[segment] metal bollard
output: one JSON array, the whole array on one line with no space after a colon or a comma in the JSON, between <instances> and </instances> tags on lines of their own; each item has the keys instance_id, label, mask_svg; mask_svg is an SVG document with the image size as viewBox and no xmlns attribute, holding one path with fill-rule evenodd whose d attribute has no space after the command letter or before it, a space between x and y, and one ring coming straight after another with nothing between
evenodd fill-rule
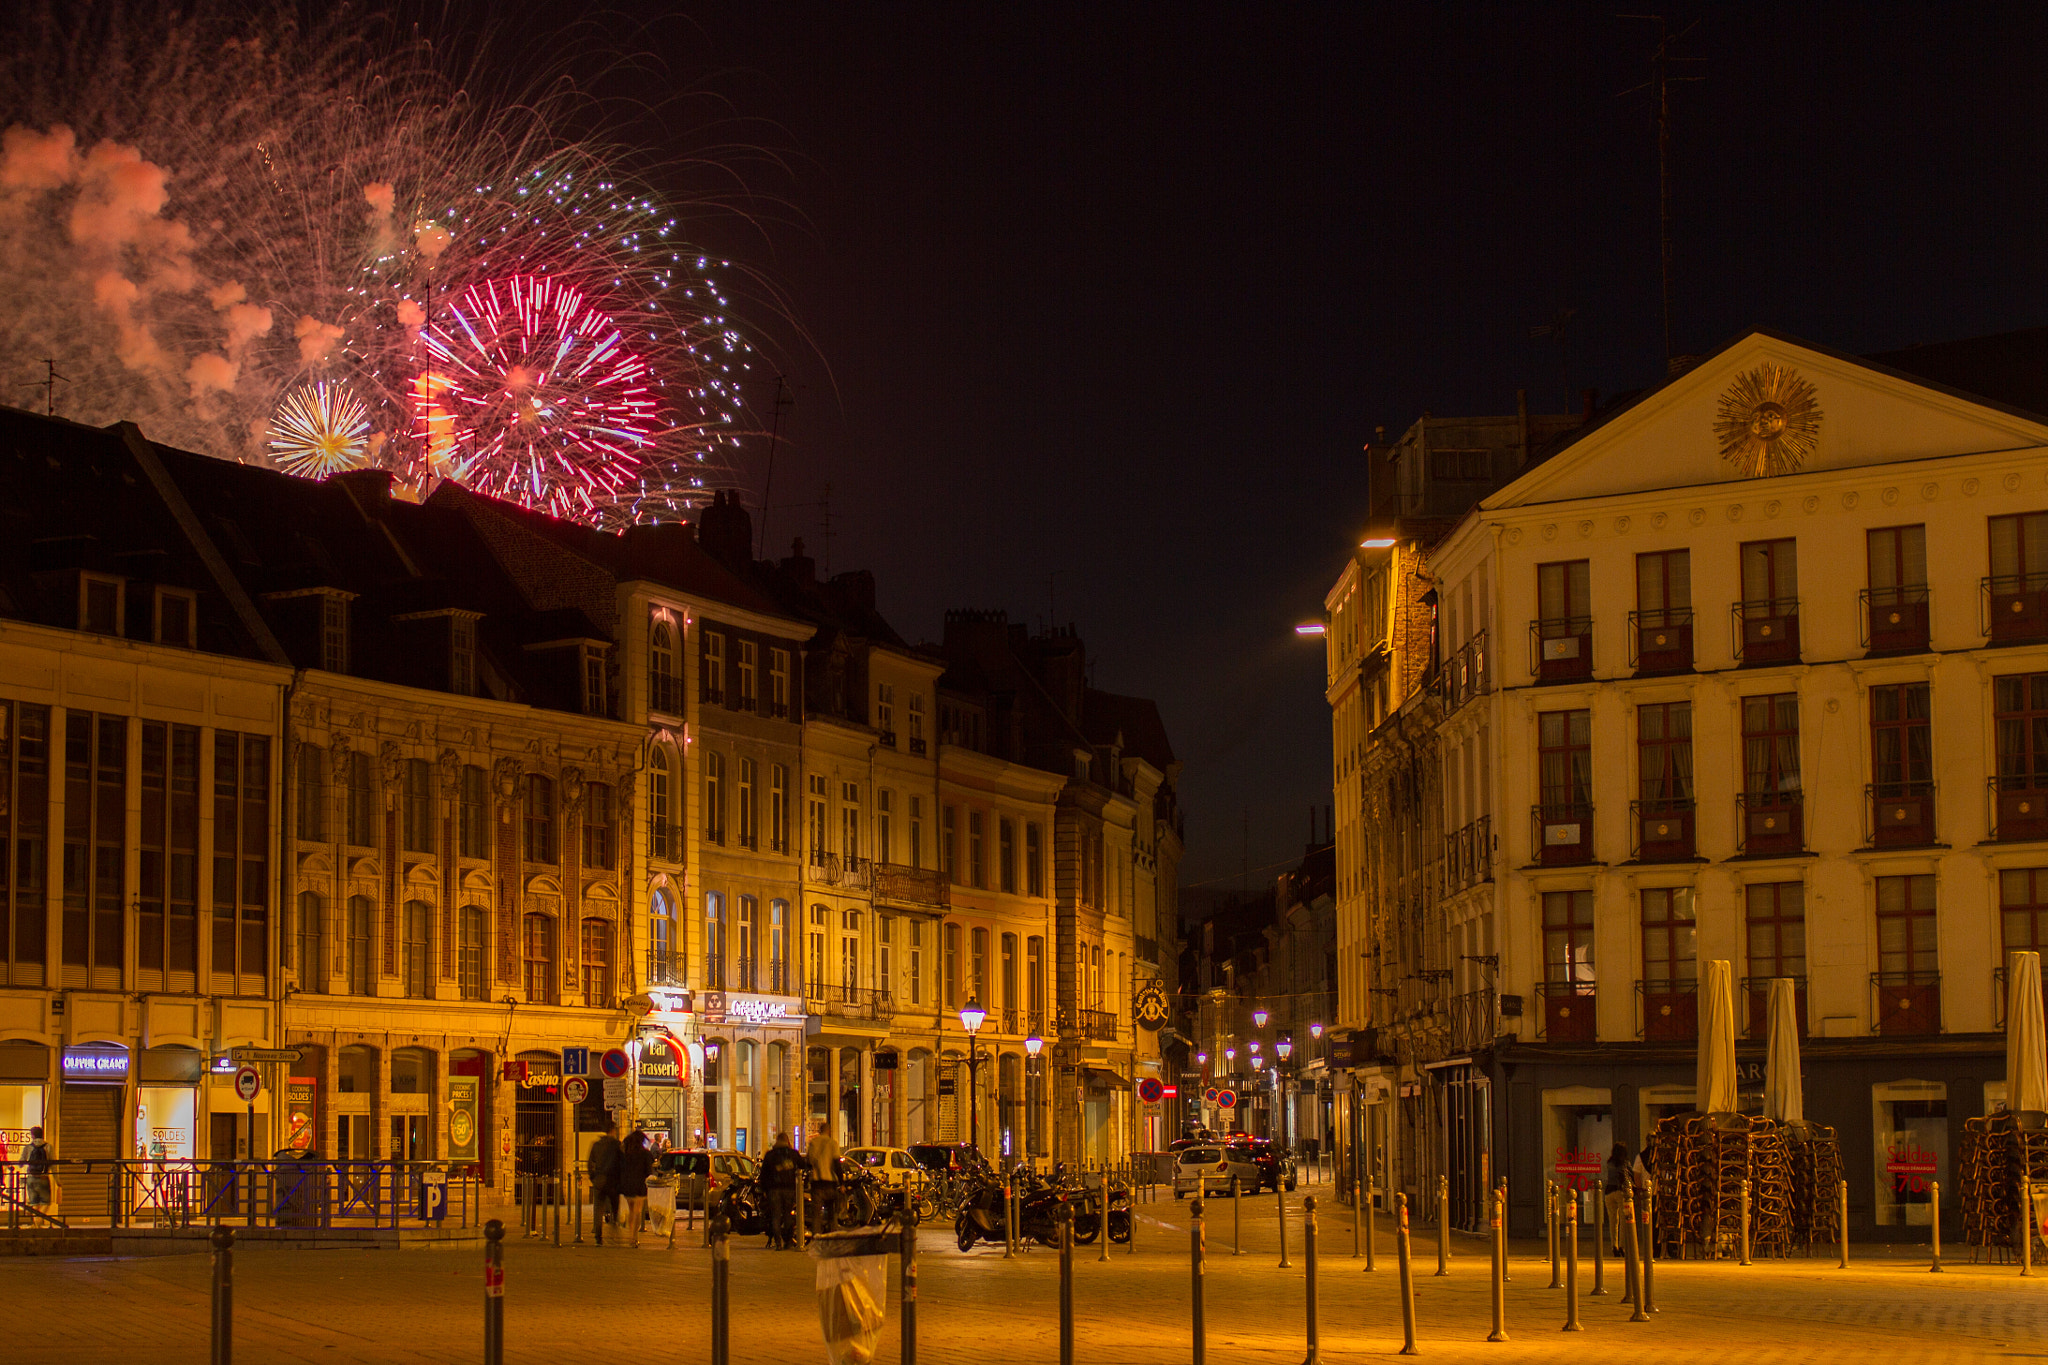
<instances>
[{"instance_id":1,"label":"metal bollard","mask_svg":"<svg viewBox=\"0 0 2048 1365\"><path fill-rule=\"evenodd\" d=\"M1849 1268L1848 1218L1848 1186L1845 1179L1838 1183L1838 1205L1840 1258L1838 1268Z\"/></svg>"},{"instance_id":2,"label":"metal bollard","mask_svg":"<svg viewBox=\"0 0 2048 1365\"><path fill-rule=\"evenodd\" d=\"M2035 1238L2033 1226L2035 1213L2031 1180L2023 1180L2021 1184L2020 1219L2017 1235L2021 1250L2021 1277L2033 1277L2031 1244ZM1846 1182L1843 1182L1843 1265L1847 1264L1846 1201Z\"/></svg>"},{"instance_id":3,"label":"metal bollard","mask_svg":"<svg viewBox=\"0 0 2048 1365\"><path fill-rule=\"evenodd\" d=\"M1230 1187L1233 1210L1233 1255L1243 1255L1241 1241L1241 1214L1242 1204L1238 1178L1234 1173L1230 1179Z\"/></svg>"},{"instance_id":4,"label":"metal bollard","mask_svg":"<svg viewBox=\"0 0 2048 1365\"><path fill-rule=\"evenodd\" d=\"M1551 1273L1551 1279L1548 1287L1554 1289L1562 1287L1561 1272L1561 1236L1559 1192L1554 1181L1546 1181L1545 1214Z\"/></svg>"},{"instance_id":5,"label":"metal bollard","mask_svg":"<svg viewBox=\"0 0 2048 1365\"><path fill-rule=\"evenodd\" d=\"M1438 1193L1437 1238L1438 1265L1434 1276L1440 1277L1449 1276L1449 1250L1448 1243L1450 1224L1450 1198L1447 1175L1440 1175Z\"/></svg>"},{"instance_id":6,"label":"metal bollard","mask_svg":"<svg viewBox=\"0 0 2048 1365\"><path fill-rule=\"evenodd\" d=\"M1192 1203L1190 1231L1191 1263L1192 1365L1205 1365L1204 1289L1205 1253L1204 1203L1199 1188Z\"/></svg>"},{"instance_id":7,"label":"metal bollard","mask_svg":"<svg viewBox=\"0 0 2048 1365\"><path fill-rule=\"evenodd\" d=\"M1054 1210L1058 1228L1059 1258L1059 1365L1074 1365L1073 1316L1073 1208L1064 1202ZM1106 1227L1100 1234L1106 1237Z\"/></svg>"},{"instance_id":8,"label":"metal bollard","mask_svg":"<svg viewBox=\"0 0 2048 1365\"><path fill-rule=\"evenodd\" d=\"M901 1324L899 1359L902 1365L916 1365L917 1256L917 1216L914 1204L906 1204L902 1217L901 1236L900 1310Z\"/></svg>"},{"instance_id":9,"label":"metal bollard","mask_svg":"<svg viewBox=\"0 0 2048 1365\"><path fill-rule=\"evenodd\" d=\"M1604 1190L1595 1189L1591 1197L1594 1237L1593 1285L1588 1297L1607 1296L1608 1292L1604 1284L1605 1244L1609 1231L1606 1225Z\"/></svg>"},{"instance_id":10,"label":"metal bollard","mask_svg":"<svg viewBox=\"0 0 2048 1365\"><path fill-rule=\"evenodd\" d=\"M1497 1190L1503 1221L1503 1228L1505 1228L1505 1214L1508 1198L1507 1178L1503 1175L1497 1178ZM1504 1254L1502 1276L1504 1281L1512 1281L1512 1276ZM1503 1233L1503 1243L1505 1238Z\"/></svg>"},{"instance_id":11,"label":"metal bollard","mask_svg":"<svg viewBox=\"0 0 2048 1365\"><path fill-rule=\"evenodd\" d=\"M1275 1190L1280 1257L1279 1268L1291 1268L1287 1250L1285 1189L1284 1180L1276 1181Z\"/></svg>"},{"instance_id":12,"label":"metal bollard","mask_svg":"<svg viewBox=\"0 0 2048 1365\"><path fill-rule=\"evenodd\" d=\"M573 1208L573 1238L572 1245L581 1245L583 1241L583 1173L580 1169L572 1172Z\"/></svg>"},{"instance_id":13,"label":"metal bollard","mask_svg":"<svg viewBox=\"0 0 2048 1365\"><path fill-rule=\"evenodd\" d=\"M715 1206L707 1210L707 1226L712 1248L711 1365L729 1365L729 1243L730 1223L725 1199L721 1199Z\"/></svg>"},{"instance_id":14,"label":"metal bollard","mask_svg":"<svg viewBox=\"0 0 2048 1365\"><path fill-rule=\"evenodd\" d=\"M1633 1309L1629 1322L1646 1322L1650 1319L1645 1311L1642 1290L1643 1279L1638 1270L1640 1245L1637 1233L1633 1195L1631 1191L1627 1197L1626 1210L1628 1233L1626 1252L1629 1258L1631 1272L1629 1276Z\"/></svg>"},{"instance_id":15,"label":"metal bollard","mask_svg":"<svg viewBox=\"0 0 2048 1365\"><path fill-rule=\"evenodd\" d=\"M1640 1267L1643 1298L1643 1310L1647 1313L1657 1313L1654 1298L1655 1230L1654 1211L1654 1188L1645 1188L1641 1219L1641 1242Z\"/></svg>"},{"instance_id":16,"label":"metal bollard","mask_svg":"<svg viewBox=\"0 0 2048 1365\"><path fill-rule=\"evenodd\" d=\"M1944 1273L1941 1261L1940 1192L1939 1182L1930 1182L1932 1252L1930 1273Z\"/></svg>"},{"instance_id":17,"label":"metal bollard","mask_svg":"<svg viewBox=\"0 0 2048 1365\"><path fill-rule=\"evenodd\" d=\"M796 1238L799 1250L808 1245L809 1238L807 1201L808 1197L808 1179L800 1170L797 1188L796 1217Z\"/></svg>"},{"instance_id":18,"label":"metal bollard","mask_svg":"<svg viewBox=\"0 0 2048 1365\"><path fill-rule=\"evenodd\" d=\"M1505 1326L1506 1272L1506 1245L1504 1221L1505 1201L1505 1190L1494 1190L1492 1194L1490 1226L1492 1261L1492 1330L1487 1339L1490 1342L1506 1342L1509 1338Z\"/></svg>"},{"instance_id":19,"label":"metal bollard","mask_svg":"<svg viewBox=\"0 0 2048 1365\"><path fill-rule=\"evenodd\" d=\"M1579 1216L1579 1191L1571 1190L1561 1204L1564 1220L1560 1225L1560 1239L1564 1242L1565 1286L1567 1301L1566 1319L1562 1331L1577 1332L1583 1330L1579 1320L1578 1268Z\"/></svg>"},{"instance_id":20,"label":"metal bollard","mask_svg":"<svg viewBox=\"0 0 2048 1365\"><path fill-rule=\"evenodd\" d=\"M1108 1174L1106 1170L1097 1177L1099 1200L1098 1226L1097 1241L1099 1262L1107 1262L1109 1258L1108 1250L1109 1244L1108 1220L1109 1208Z\"/></svg>"},{"instance_id":21,"label":"metal bollard","mask_svg":"<svg viewBox=\"0 0 2048 1365\"><path fill-rule=\"evenodd\" d=\"M1306 1354L1303 1365L1318 1365L1319 1360L1316 1196L1305 1196L1303 1231L1306 1286L1305 1306L1306 1320Z\"/></svg>"},{"instance_id":22,"label":"metal bollard","mask_svg":"<svg viewBox=\"0 0 2048 1365\"><path fill-rule=\"evenodd\" d=\"M563 1178L558 1174L550 1179L550 1199L552 1207L553 1237L554 1244L558 1249L562 1244L563 1198L565 1191Z\"/></svg>"},{"instance_id":23,"label":"metal bollard","mask_svg":"<svg viewBox=\"0 0 2048 1365\"><path fill-rule=\"evenodd\" d=\"M1007 1171L1004 1177L1003 1192L1003 1208L1005 1223L1005 1242L1004 1259L1012 1259L1016 1253L1018 1237L1017 1232L1015 1190L1012 1176Z\"/></svg>"},{"instance_id":24,"label":"metal bollard","mask_svg":"<svg viewBox=\"0 0 2048 1365\"><path fill-rule=\"evenodd\" d=\"M486 1241L484 1279L484 1365L502 1365L504 1341L503 1296L504 1292L503 1247L504 1227L500 1221L493 1219L485 1223L484 1234Z\"/></svg>"},{"instance_id":25,"label":"metal bollard","mask_svg":"<svg viewBox=\"0 0 2048 1365\"><path fill-rule=\"evenodd\" d=\"M1750 1231L1751 1217L1750 1192L1751 1188L1749 1179L1745 1179L1740 1182L1739 1191L1739 1265L1748 1266L1752 1264Z\"/></svg>"},{"instance_id":26,"label":"metal bollard","mask_svg":"<svg viewBox=\"0 0 2048 1365\"><path fill-rule=\"evenodd\" d=\"M1417 1355L1414 1293L1408 1213L1405 1192L1399 1192L1395 1196L1398 1275L1404 1337L1404 1343L1400 1355Z\"/></svg>"},{"instance_id":27,"label":"metal bollard","mask_svg":"<svg viewBox=\"0 0 2048 1365\"><path fill-rule=\"evenodd\" d=\"M213 1249L211 1303L211 1365L230 1365L232 1358L233 1283L232 1266L234 1236L232 1230L224 1226L215 1226L209 1241Z\"/></svg>"}]
</instances>

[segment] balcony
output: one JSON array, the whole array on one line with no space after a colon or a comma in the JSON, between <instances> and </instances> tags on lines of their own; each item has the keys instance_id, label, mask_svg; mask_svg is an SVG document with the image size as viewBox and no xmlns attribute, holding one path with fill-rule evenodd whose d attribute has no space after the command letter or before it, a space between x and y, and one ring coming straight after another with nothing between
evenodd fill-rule
<instances>
[{"instance_id":1,"label":"balcony","mask_svg":"<svg viewBox=\"0 0 2048 1365\"><path fill-rule=\"evenodd\" d=\"M1499 1034L1498 996L1494 990L1484 989L1453 996L1450 1002L1451 1049L1454 1053L1468 1054L1490 1048Z\"/></svg>"},{"instance_id":2,"label":"balcony","mask_svg":"<svg viewBox=\"0 0 2048 1365\"><path fill-rule=\"evenodd\" d=\"M1631 802L1631 825L1636 835L1633 856L1638 862L1651 863L1688 861L1696 857L1694 802L1689 798L1668 798Z\"/></svg>"},{"instance_id":3,"label":"balcony","mask_svg":"<svg viewBox=\"0 0 2048 1365\"><path fill-rule=\"evenodd\" d=\"M893 730L883 730L878 732L878 741L881 746L893 749L897 748L897 736Z\"/></svg>"},{"instance_id":4,"label":"balcony","mask_svg":"<svg viewBox=\"0 0 2048 1365\"><path fill-rule=\"evenodd\" d=\"M1886 1035L1934 1035L1940 1032L1940 978L1937 972L1898 971L1873 973L1870 978L1873 992L1873 1032Z\"/></svg>"},{"instance_id":5,"label":"balcony","mask_svg":"<svg viewBox=\"0 0 2048 1365\"><path fill-rule=\"evenodd\" d=\"M2048 640L2048 574L2024 574L1994 575L1982 580L1982 630L1993 645Z\"/></svg>"},{"instance_id":6,"label":"balcony","mask_svg":"<svg viewBox=\"0 0 2048 1365\"><path fill-rule=\"evenodd\" d=\"M1925 846L1935 843L1935 784L1929 781L1873 783L1866 787L1866 844L1871 847Z\"/></svg>"},{"instance_id":7,"label":"balcony","mask_svg":"<svg viewBox=\"0 0 2048 1365\"><path fill-rule=\"evenodd\" d=\"M1445 836L1445 893L1452 894L1493 880L1494 843L1490 816L1484 816Z\"/></svg>"},{"instance_id":8,"label":"balcony","mask_svg":"<svg viewBox=\"0 0 2048 1365\"><path fill-rule=\"evenodd\" d=\"M726 969L726 960L722 955L707 954L704 959L703 988L709 990L723 990L727 988Z\"/></svg>"},{"instance_id":9,"label":"balcony","mask_svg":"<svg viewBox=\"0 0 2048 1365\"><path fill-rule=\"evenodd\" d=\"M998 1021L1000 1034L1007 1036L1022 1036L1020 1027L1023 1016L1022 1012L1013 1008L1005 1008L998 1012L992 1011L990 1017Z\"/></svg>"},{"instance_id":10,"label":"balcony","mask_svg":"<svg viewBox=\"0 0 2048 1365\"><path fill-rule=\"evenodd\" d=\"M1638 677L1685 672L1693 668L1693 612L1689 609L1633 611L1628 614L1630 663Z\"/></svg>"},{"instance_id":11,"label":"balcony","mask_svg":"<svg viewBox=\"0 0 2048 1365\"><path fill-rule=\"evenodd\" d=\"M805 864L805 881L810 884L846 890L866 890L870 884L869 861L858 857L844 858L820 851L813 851L807 858Z\"/></svg>"},{"instance_id":12,"label":"balcony","mask_svg":"<svg viewBox=\"0 0 2048 1365\"><path fill-rule=\"evenodd\" d=\"M681 679L673 675L655 673L650 676L650 710L672 716L681 717L684 713L684 693Z\"/></svg>"},{"instance_id":13,"label":"balcony","mask_svg":"<svg viewBox=\"0 0 2048 1365\"><path fill-rule=\"evenodd\" d=\"M1530 627L1531 671L1540 684L1588 679L1592 676L1591 617L1563 617L1531 620Z\"/></svg>"},{"instance_id":14,"label":"balcony","mask_svg":"<svg viewBox=\"0 0 2048 1365\"><path fill-rule=\"evenodd\" d=\"M650 955L647 967L645 984L651 987L658 986L663 987L682 988L686 986L686 976L680 964L671 956Z\"/></svg>"},{"instance_id":15,"label":"balcony","mask_svg":"<svg viewBox=\"0 0 2048 1365\"><path fill-rule=\"evenodd\" d=\"M2002 966L1993 970L1992 979L1994 994L1994 1029L2004 1031L2008 1008L2008 992L2006 984L2006 969ZM2042 973L2042 984L2044 1003L2044 1014L2048 1014L2048 973Z\"/></svg>"},{"instance_id":16,"label":"balcony","mask_svg":"<svg viewBox=\"0 0 2048 1365\"><path fill-rule=\"evenodd\" d=\"M2043 786L2044 778L2029 773L1987 779L1990 837L1993 841L2006 842L2032 841L2048 839L2048 786Z\"/></svg>"},{"instance_id":17,"label":"balcony","mask_svg":"<svg viewBox=\"0 0 2048 1365\"><path fill-rule=\"evenodd\" d=\"M1454 713L1467 702L1491 691L1490 666L1487 633L1481 630L1455 652L1440 668L1438 676L1438 689L1442 697L1446 714Z\"/></svg>"},{"instance_id":18,"label":"balcony","mask_svg":"<svg viewBox=\"0 0 2048 1365\"><path fill-rule=\"evenodd\" d=\"M764 994L787 995L792 994L792 976L789 963L783 959L770 959L762 964L757 984L751 985L748 989L757 989Z\"/></svg>"},{"instance_id":19,"label":"balcony","mask_svg":"<svg viewBox=\"0 0 2048 1365\"><path fill-rule=\"evenodd\" d=\"M1160 960L1158 939L1137 934L1134 938L1134 953L1140 961L1157 964Z\"/></svg>"},{"instance_id":20,"label":"balcony","mask_svg":"<svg viewBox=\"0 0 2048 1365\"><path fill-rule=\"evenodd\" d=\"M1754 857L1786 856L1803 852L1803 793L1794 791L1737 794L1738 816L1737 827L1738 849L1741 856Z\"/></svg>"},{"instance_id":21,"label":"balcony","mask_svg":"<svg viewBox=\"0 0 2048 1365\"><path fill-rule=\"evenodd\" d=\"M1763 666L1798 662L1800 655L1799 628L1799 604L1796 598L1737 602L1731 611L1736 659L1741 666Z\"/></svg>"},{"instance_id":22,"label":"balcony","mask_svg":"<svg viewBox=\"0 0 2048 1365\"><path fill-rule=\"evenodd\" d=\"M707 683L703 690L703 702L706 706L723 705L725 701L725 693L723 687Z\"/></svg>"},{"instance_id":23,"label":"balcony","mask_svg":"<svg viewBox=\"0 0 2048 1365\"><path fill-rule=\"evenodd\" d=\"M1862 646L1871 654L1922 653L1928 649L1930 638L1930 590L1923 586L1863 590L1859 595L1859 619L1862 625Z\"/></svg>"},{"instance_id":24,"label":"balcony","mask_svg":"<svg viewBox=\"0 0 2048 1365\"><path fill-rule=\"evenodd\" d=\"M911 754L917 756L924 756L927 752L927 741L920 737L913 737L908 742L908 749Z\"/></svg>"},{"instance_id":25,"label":"balcony","mask_svg":"<svg viewBox=\"0 0 2048 1365\"><path fill-rule=\"evenodd\" d=\"M1090 1040L1115 1042L1118 1036L1117 1017L1113 1012L1088 1009L1075 1010L1075 1031L1082 1037Z\"/></svg>"},{"instance_id":26,"label":"balcony","mask_svg":"<svg viewBox=\"0 0 2048 1365\"><path fill-rule=\"evenodd\" d=\"M1645 1041L1691 1042L1698 1036L1697 980L1637 980L1636 985L1639 1018L1638 1033Z\"/></svg>"},{"instance_id":27,"label":"balcony","mask_svg":"<svg viewBox=\"0 0 2048 1365\"><path fill-rule=\"evenodd\" d=\"M765 714L772 719L788 719L790 715L790 708L788 702L771 701L766 705Z\"/></svg>"},{"instance_id":28,"label":"balcony","mask_svg":"<svg viewBox=\"0 0 2048 1365\"><path fill-rule=\"evenodd\" d=\"M649 846L650 856L655 859L681 863L684 859L684 844L681 827L673 822L657 821L649 824Z\"/></svg>"},{"instance_id":29,"label":"balcony","mask_svg":"<svg viewBox=\"0 0 2048 1365\"><path fill-rule=\"evenodd\" d=\"M876 900L900 905L944 909L950 905L948 884L937 870L914 868L899 864L875 862L869 865Z\"/></svg>"},{"instance_id":30,"label":"balcony","mask_svg":"<svg viewBox=\"0 0 2048 1365\"><path fill-rule=\"evenodd\" d=\"M861 1020L888 1021L894 1017L893 999L889 992L848 985L812 981L806 983L805 996L816 1012L831 1017Z\"/></svg>"},{"instance_id":31,"label":"balcony","mask_svg":"<svg viewBox=\"0 0 2048 1365\"><path fill-rule=\"evenodd\" d=\"M1541 1037L1549 1042L1593 1042L1597 1039L1596 1016L1596 986L1591 982L1544 983L1537 984L1537 992L1541 1001L1540 1021Z\"/></svg>"},{"instance_id":32,"label":"balcony","mask_svg":"<svg viewBox=\"0 0 2048 1365\"><path fill-rule=\"evenodd\" d=\"M1537 863L1546 866L1583 864L1593 861L1592 837L1593 807L1587 803L1540 804L1532 808L1533 838Z\"/></svg>"},{"instance_id":33,"label":"balcony","mask_svg":"<svg viewBox=\"0 0 2048 1365\"><path fill-rule=\"evenodd\" d=\"M730 962L731 972L730 989L745 992L754 992L759 989L757 985L760 964L752 957L740 957Z\"/></svg>"},{"instance_id":34,"label":"balcony","mask_svg":"<svg viewBox=\"0 0 2048 1365\"><path fill-rule=\"evenodd\" d=\"M1744 1036L1757 1041L1767 1040L1769 1031L1769 1001L1771 977L1746 977L1740 981L1740 990L1747 1000ZM1803 975L1788 977L1794 984L1796 1026L1800 1038L1806 1037L1808 1032L1807 1013L1807 978Z\"/></svg>"}]
</instances>

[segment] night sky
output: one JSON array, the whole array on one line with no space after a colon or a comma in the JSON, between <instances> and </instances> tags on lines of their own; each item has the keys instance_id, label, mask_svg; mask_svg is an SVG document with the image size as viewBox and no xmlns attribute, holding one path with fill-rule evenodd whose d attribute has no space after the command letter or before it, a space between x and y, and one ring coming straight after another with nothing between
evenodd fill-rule
<instances>
[{"instance_id":1,"label":"night sky","mask_svg":"<svg viewBox=\"0 0 2048 1365\"><path fill-rule=\"evenodd\" d=\"M1189 883L1234 888L1247 850L1254 884L1302 852L1310 807L1331 799L1320 649L1290 631L1318 610L1363 511L1362 446L1382 424L1393 437L1422 413L1512 412L1518 386L1545 412L1654 383L1663 371L1653 107L1646 83L1656 28L1601 6L900 6L760 4L649 10L618 41L657 60L666 77L612 76L605 92L653 102L680 88L697 94L634 118L628 133L680 156L735 141L755 225L717 214L692 222L696 237L774 282L787 314L742 299L766 352L752 398L765 419L778 372L794 387L775 468L767 538L778 555L799 532L830 569L872 568L884 610L910 640L937 639L947 606L1003 607L1032 625L1073 622L1088 641L1096 686L1157 697L1185 768ZM1675 349L1705 352L1756 324L1856 352L2048 323L2042 303L2044 14L2037 6L1670 7L1685 83L1672 87ZM671 172L678 194L718 188L702 168ZM1564 343L1531 333L1570 309ZM757 506L767 472L747 469Z\"/></svg>"}]
</instances>

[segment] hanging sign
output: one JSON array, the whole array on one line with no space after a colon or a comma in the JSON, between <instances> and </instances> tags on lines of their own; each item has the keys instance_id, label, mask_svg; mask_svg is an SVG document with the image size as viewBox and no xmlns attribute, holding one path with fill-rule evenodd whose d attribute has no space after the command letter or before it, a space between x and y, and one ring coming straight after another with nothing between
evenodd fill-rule
<instances>
[{"instance_id":1,"label":"hanging sign","mask_svg":"<svg viewBox=\"0 0 2048 1365\"><path fill-rule=\"evenodd\" d=\"M1171 1016L1171 1006L1166 992L1156 983L1148 983L1137 992L1133 1001L1133 1016L1140 1025L1151 1030L1156 1030L1163 1026Z\"/></svg>"}]
</instances>

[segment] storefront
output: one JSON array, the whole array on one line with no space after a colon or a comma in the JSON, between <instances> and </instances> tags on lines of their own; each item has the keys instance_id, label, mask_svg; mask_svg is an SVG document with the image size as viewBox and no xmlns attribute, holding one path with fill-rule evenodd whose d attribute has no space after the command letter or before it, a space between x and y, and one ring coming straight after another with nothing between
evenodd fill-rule
<instances>
[{"instance_id":1,"label":"storefront","mask_svg":"<svg viewBox=\"0 0 2048 1365\"><path fill-rule=\"evenodd\" d=\"M123 1109L132 1072L132 1052L125 1046L113 1043L91 1043L64 1047L60 1057L62 1084L58 1105L57 1157L71 1163L122 1157L128 1154ZM66 1215L94 1220L109 1216L108 1189L103 1181L82 1181L66 1187Z\"/></svg>"},{"instance_id":2,"label":"storefront","mask_svg":"<svg viewBox=\"0 0 2048 1365\"><path fill-rule=\"evenodd\" d=\"M508 1078L515 1083L513 1144L515 1171L520 1174L550 1174L558 1169L562 1124L560 1056L556 1052L524 1052L508 1064Z\"/></svg>"},{"instance_id":3,"label":"storefront","mask_svg":"<svg viewBox=\"0 0 2048 1365\"><path fill-rule=\"evenodd\" d=\"M6 1147L8 1160L18 1160L29 1139L29 1129L44 1125L47 1088L50 1074L50 1049L44 1045L25 1042L0 1043L0 1144Z\"/></svg>"},{"instance_id":4,"label":"storefront","mask_svg":"<svg viewBox=\"0 0 2048 1365\"><path fill-rule=\"evenodd\" d=\"M790 1080L802 1051L805 1015L800 998L750 993L710 991L701 994L703 1043L702 1108L705 1145L723 1147L759 1156L789 1124ZM842 1114L839 1136L843 1145L857 1145L855 1135L863 1130L857 1079L849 1114ZM858 1079L861 1069L856 1055L848 1075ZM822 1077L829 1089L829 1058Z\"/></svg>"},{"instance_id":5,"label":"storefront","mask_svg":"<svg viewBox=\"0 0 2048 1365\"><path fill-rule=\"evenodd\" d=\"M203 1054L191 1047L161 1046L143 1050L139 1064L132 1156L157 1160L184 1160L198 1156L200 1100L205 1069Z\"/></svg>"}]
</instances>

